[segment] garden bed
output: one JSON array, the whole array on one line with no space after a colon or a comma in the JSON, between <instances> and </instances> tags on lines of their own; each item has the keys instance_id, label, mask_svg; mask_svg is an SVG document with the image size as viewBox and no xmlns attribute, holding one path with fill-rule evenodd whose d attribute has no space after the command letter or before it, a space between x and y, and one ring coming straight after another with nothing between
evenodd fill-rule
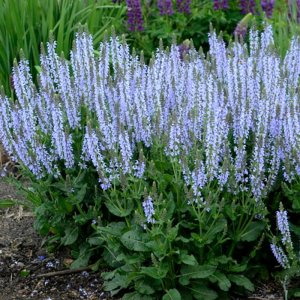
<instances>
[{"instance_id":1,"label":"garden bed","mask_svg":"<svg viewBox=\"0 0 300 300\"><path fill-rule=\"evenodd\" d=\"M88 271L75 272L70 274L59 273L63 270L66 270L65 263L70 259L67 252L60 252L53 255L48 255L45 249L42 248L42 240L36 233L33 228L33 223L34 219L31 213L19 207L16 207L5 210L0 210L0 292L0 300L5 299L9 300L20 299L56 300L73 299L114 299L102 290L102 282L99 274ZM270 299L277 300L282 299L281 286L275 283L271 282L269 283L262 283L258 285L255 292L248 299ZM0 199L19 198L21 197L16 193L13 187L9 186L3 179L0 179ZM50 277L42 276L44 274L50 274ZM242 298L234 298L237 300Z\"/></svg>"}]
</instances>

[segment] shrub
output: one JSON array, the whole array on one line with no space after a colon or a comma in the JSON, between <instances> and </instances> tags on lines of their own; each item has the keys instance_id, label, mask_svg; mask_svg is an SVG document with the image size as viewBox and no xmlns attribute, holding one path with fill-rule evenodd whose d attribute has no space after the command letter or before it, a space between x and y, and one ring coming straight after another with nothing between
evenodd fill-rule
<instances>
[{"instance_id":1,"label":"shrub","mask_svg":"<svg viewBox=\"0 0 300 300\"><path fill-rule=\"evenodd\" d=\"M0 137L7 151L23 166L25 174L33 181L31 187L23 189L34 206L36 217L35 227L42 234L48 236L49 246L69 246L75 259L72 268L94 263L94 269L103 261L113 269L104 274L105 288L113 293L125 293L124 299L173 299L207 299L224 298L232 286L237 291L253 290L253 285L245 273L256 274L250 259L255 258L262 234L266 228L268 195L283 180L290 182L299 175L299 104L297 91L300 68L300 44L298 38L294 39L284 60L275 52L271 26L261 34L251 29L249 51L246 44L234 43L229 47L212 32L209 36L210 50L206 58L192 47L183 54L175 44L169 49L160 48L147 66L141 58L130 52L127 44L115 37L100 43L99 50L94 52L92 37L85 32L78 33L69 61L56 54L56 42L50 42L40 56L39 88L33 84L28 62L24 58L13 68L13 81L17 97L15 101L3 95L0 100Z\"/></svg>"}]
</instances>

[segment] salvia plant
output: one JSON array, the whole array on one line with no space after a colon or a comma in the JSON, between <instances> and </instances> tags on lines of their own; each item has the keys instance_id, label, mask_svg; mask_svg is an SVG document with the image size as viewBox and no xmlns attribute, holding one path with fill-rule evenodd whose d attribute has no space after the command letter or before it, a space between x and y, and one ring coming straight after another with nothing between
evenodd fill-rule
<instances>
[{"instance_id":1,"label":"salvia plant","mask_svg":"<svg viewBox=\"0 0 300 300\"><path fill-rule=\"evenodd\" d=\"M292 240L292 236L290 228L290 223L288 219L288 213L284 208L282 203L280 203L280 209L276 213L276 220L278 232L277 236L274 236L270 245L272 252L278 263L284 270L280 275L283 288L284 294L285 299L288 299L289 294L288 285L291 278L295 277L300 275L299 270L300 256L299 247L295 247ZM294 224L292 228L297 228ZM293 230L293 234L298 231ZM296 296L297 291L294 295ZM299 297L299 290L298 295Z\"/></svg>"},{"instance_id":2,"label":"salvia plant","mask_svg":"<svg viewBox=\"0 0 300 300\"><path fill-rule=\"evenodd\" d=\"M267 197L282 179L289 184L300 174L299 147L299 100L297 91L300 71L300 40L294 37L284 59L280 58L275 49L270 25L260 34L254 29L250 30L250 46L236 42L227 47L224 41L213 32L209 34L210 51L207 56L194 50L192 41L184 53L174 44L169 48L160 47L147 66L142 57L130 52L128 44L114 36L101 42L97 51L93 50L93 39L87 32L78 32L69 60L56 53L56 42L52 41L42 50L38 86L33 83L28 61L24 58L14 65L12 78L17 99L10 99L2 93L0 97L0 138L9 154L23 167L24 173L32 182L31 186L22 188L33 205L36 216L35 227L41 234L46 236L50 247L68 246L74 258L73 268L93 264L94 270L105 263L112 270L103 274L105 290L123 295L123 299L226 299L228 291L242 292L255 289L247 276L251 263L262 243L262 234L267 224ZM278 227L288 244L287 228L283 220Z\"/></svg>"}]
</instances>

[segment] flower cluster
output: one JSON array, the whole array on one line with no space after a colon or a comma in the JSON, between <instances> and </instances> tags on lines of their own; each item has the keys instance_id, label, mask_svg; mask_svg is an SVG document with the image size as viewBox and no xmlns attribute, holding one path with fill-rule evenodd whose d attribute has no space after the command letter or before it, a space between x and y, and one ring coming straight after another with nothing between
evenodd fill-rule
<instances>
[{"instance_id":1,"label":"flower cluster","mask_svg":"<svg viewBox=\"0 0 300 300\"><path fill-rule=\"evenodd\" d=\"M190 14L190 10L191 0L176 0L176 5L179 12L183 13Z\"/></svg>"},{"instance_id":2,"label":"flower cluster","mask_svg":"<svg viewBox=\"0 0 300 300\"><path fill-rule=\"evenodd\" d=\"M143 202L142 204L147 223L155 223L154 213L155 213L154 207L153 204L153 200L149 195Z\"/></svg>"},{"instance_id":3,"label":"flower cluster","mask_svg":"<svg viewBox=\"0 0 300 300\"><path fill-rule=\"evenodd\" d=\"M141 4L140 0L126 0L127 8L127 12L129 28L130 31L141 31L144 29L143 25L143 21Z\"/></svg>"},{"instance_id":4,"label":"flower cluster","mask_svg":"<svg viewBox=\"0 0 300 300\"><path fill-rule=\"evenodd\" d=\"M275 0L262 0L261 2L261 6L267 17L270 18L272 15L275 2Z\"/></svg>"},{"instance_id":5,"label":"flower cluster","mask_svg":"<svg viewBox=\"0 0 300 300\"><path fill-rule=\"evenodd\" d=\"M230 1L226 0L214 0L213 2L213 6L215 10L220 10L227 9L229 8L229 4L228 2Z\"/></svg>"},{"instance_id":6,"label":"flower cluster","mask_svg":"<svg viewBox=\"0 0 300 300\"><path fill-rule=\"evenodd\" d=\"M280 233L280 241L278 241L278 238L274 237L273 241L271 244L271 249L277 261L284 269L288 269L298 264L298 259L295 253L291 236L288 219L287 212L283 206L280 202L280 209L276 213L277 227ZM281 244L282 245L278 245L278 243Z\"/></svg>"},{"instance_id":7,"label":"flower cluster","mask_svg":"<svg viewBox=\"0 0 300 300\"><path fill-rule=\"evenodd\" d=\"M281 247L274 245L276 244L270 244L271 250L278 263L282 266L282 268L286 269L290 268L290 266L288 258L284 252Z\"/></svg>"},{"instance_id":8,"label":"flower cluster","mask_svg":"<svg viewBox=\"0 0 300 300\"><path fill-rule=\"evenodd\" d=\"M144 22L142 14L141 0L126 0L129 31L142 31L144 28ZM173 4L173 0L157 0L157 7L159 11L160 15L173 15L174 13ZM186 14L191 14L191 0L176 0L176 7L178 12ZM112 2L120 4L124 0L112 0ZM228 0L220 0L224 3L228 3ZM151 1L148 1L147 6L149 6Z\"/></svg>"},{"instance_id":9,"label":"flower cluster","mask_svg":"<svg viewBox=\"0 0 300 300\"><path fill-rule=\"evenodd\" d=\"M276 214L277 226L282 236L282 241L283 245L292 244L288 221L287 215L287 211L282 209L276 212Z\"/></svg>"},{"instance_id":10,"label":"flower cluster","mask_svg":"<svg viewBox=\"0 0 300 300\"><path fill-rule=\"evenodd\" d=\"M246 15L246 14L251 13L255 13L256 4L255 0L240 0L240 4L241 12Z\"/></svg>"},{"instance_id":11,"label":"flower cluster","mask_svg":"<svg viewBox=\"0 0 300 300\"><path fill-rule=\"evenodd\" d=\"M179 46L173 45L168 52L160 48L148 67L136 56L132 56L127 45L114 38L100 44L98 57L94 52L92 37L86 33L77 34L74 48L70 53L70 63L55 53L56 42L47 44L47 52L41 55L41 71L39 75L39 89L34 86L26 59L22 59L13 69L13 81L18 101L12 101L4 96L0 95L0 138L7 151L17 160L39 178L48 175L59 176L77 168L93 167L97 171L102 189L109 188L112 181L122 174L142 177L147 164L146 159L136 160L141 146L148 148L158 142L166 154L181 163L187 187L198 197L202 188L214 181L231 192L248 191L258 200L265 196L281 171L286 181L291 181L296 175L300 175L300 141L298 135L300 128L300 104L297 91L300 72L300 41L294 38L284 60L273 49L272 27L267 27L261 35L255 30L250 31L250 52L247 46L236 42L229 48L213 33L209 34L210 51L207 59L191 47L182 61Z\"/></svg>"},{"instance_id":12,"label":"flower cluster","mask_svg":"<svg viewBox=\"0 0 300 300\"><path fill-rule=\"evenodd\" d=\"M173 7L172 0L158 0L157 3L158 8L160 13L160 15L172 15L174 12Z\"/></svg>"}]
</instances>

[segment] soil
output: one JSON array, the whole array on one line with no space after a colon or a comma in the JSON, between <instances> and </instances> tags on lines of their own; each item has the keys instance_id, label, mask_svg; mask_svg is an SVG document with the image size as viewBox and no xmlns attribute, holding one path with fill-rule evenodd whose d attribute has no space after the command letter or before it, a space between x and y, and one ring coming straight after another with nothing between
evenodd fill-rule
<instances>
[{"instance_id":1,"label":"soil","mask_svg":"<svg viewBox=\"0 0 300 300\"><path fill-rule=\"evenodd\" d=\"M54 255L49 255L42 247L42 240L36 233L33 228L33 214L19 206L7 209L0 209L0 300L19 300L23 299L27 300L31 299L42 300L88 299L92 300L105 299L112 299L102 288L102 282L99 273L94 273L89 270L80 270L76 273L65 274L65 265L70 259L66 253L57 253ZM17 199L22 200L13 187L9 186L4 180L0 178L0 199Z\"/></svg>"},{"instance_id":2,"label":"soil","mask_svg":"<svg viewBox=\"0 0 300 300\"><path fill-rule=\"evenodd\" d=\"M0 209L0 300L13 300L30 299L45 300L86 299L94 300L99 299L114 299L102 290L102 281L100 275L89 270L80 270L76 273L65 274L66 264L70 258L67 254L61 252L54 255L49 255L42 247L42 240L36 233L33 228L33 223L34 219L32 213L22 208L22 206L14 206L16 207L5 209ZM270 299L277 300L282 299L282 290L280 285L272 283L270 284L260 284L257 288L255 293L247 299ZM9 198L22 200L13 187L9 186L0 176L0 200Z\"/></svg>"}]
</instances>

